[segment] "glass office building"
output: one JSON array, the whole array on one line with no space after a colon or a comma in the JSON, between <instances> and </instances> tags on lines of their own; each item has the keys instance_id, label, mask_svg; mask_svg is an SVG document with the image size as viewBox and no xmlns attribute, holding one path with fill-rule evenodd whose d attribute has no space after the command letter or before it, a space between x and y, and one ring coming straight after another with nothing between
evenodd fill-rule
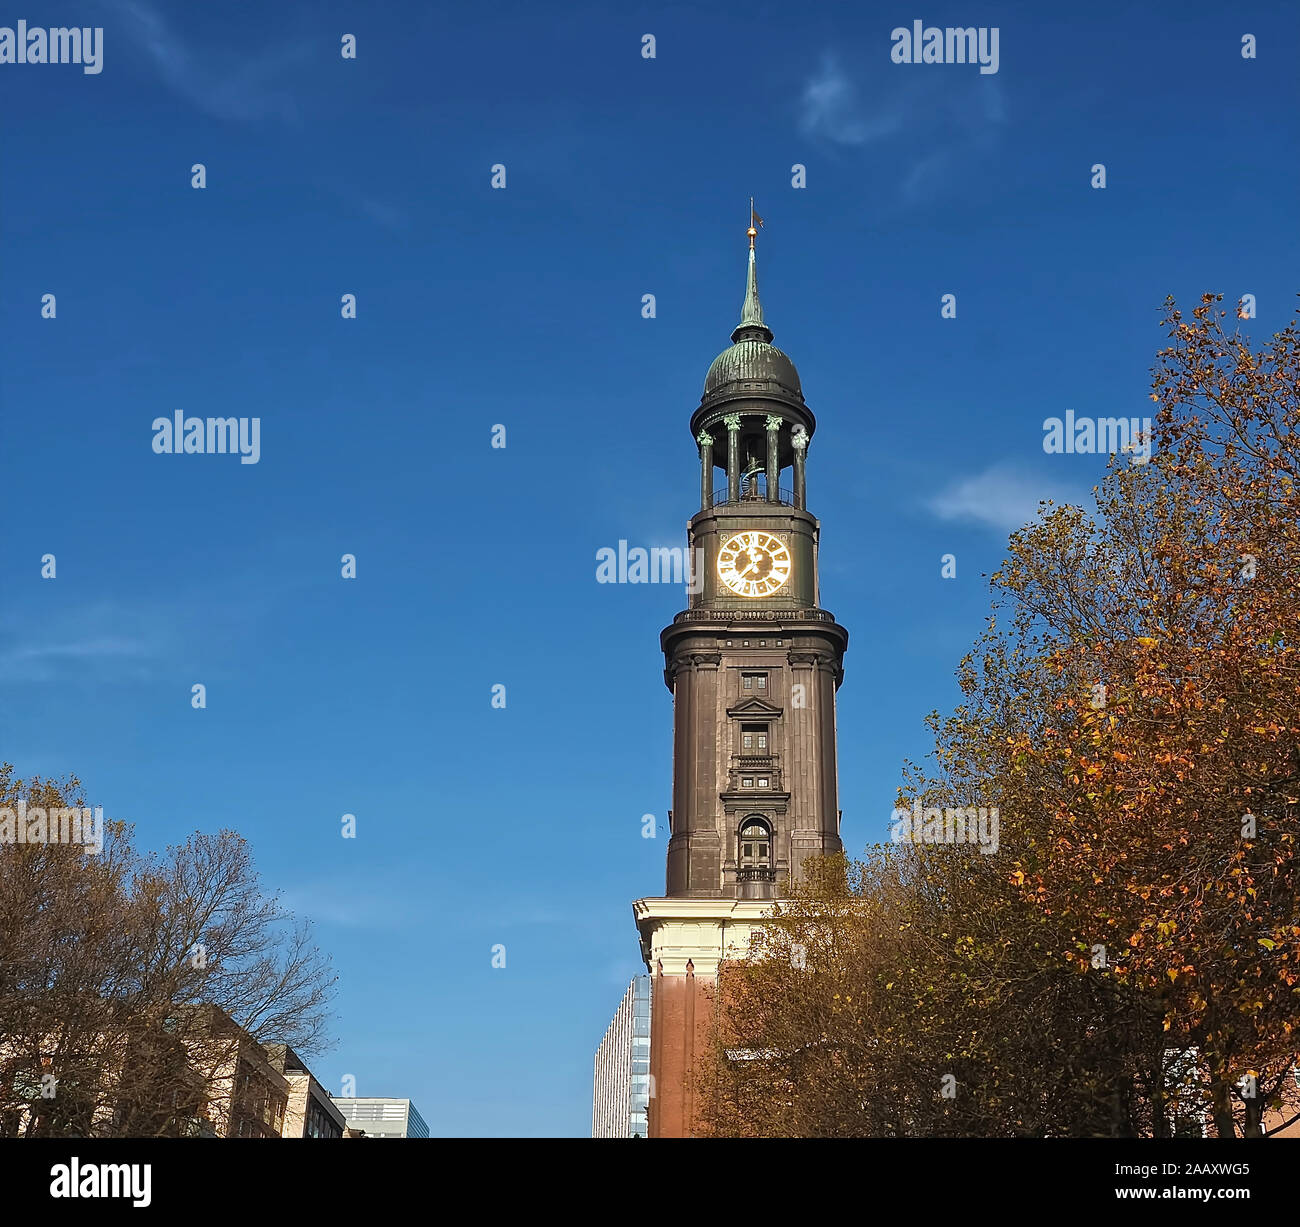
<instances>
[{"instance_id":1,"label":"glass office building","mask_svg":"<svg viewBox=\"0 0 1300 1227\"><path fill-rule=\"evenodd\" d=\"M367 1138L429 1138L429 1128L410 1099L374 1097L360 1098L332 1098L332 1102L343 1115L349 1128L363 1130Z\"/></svg>"},{"instance_id":2,"label":"glass office building","mask_svg":"<svg viewBox=\"0 0 1300 1227\"><path fill-rule=\"evenodd\" d=\"M651 978L646 974L632 980L595 1055L592 1124L592 1137L646 1137L650 1079Z\"/></svg>"}]
</instances>

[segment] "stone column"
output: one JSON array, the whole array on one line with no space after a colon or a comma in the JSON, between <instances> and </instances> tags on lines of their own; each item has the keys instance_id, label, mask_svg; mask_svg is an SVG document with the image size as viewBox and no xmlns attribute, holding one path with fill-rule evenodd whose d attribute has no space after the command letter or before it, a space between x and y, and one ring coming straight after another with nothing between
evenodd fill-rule
<instances>
[{"instance_id":1,"label":"stone column","mask_svg":"<svg viewBox=\"0 0 1300 1227\"><path fill-rule=\"evenodd\" d=\"M808 439L805 429L801 426L795 426L791 440L794 453L794 500L795 508L806 510L806 480L805 457Z\"/></svg>"},{"instance_id":2,"label":"stone column","mask_svg":"<svg viewBox=\"0 0 1300 1227\"><path fill-rule=\"evenodd\" d=\"M713 437L706 431L702 431L696 438L700 446L701 464L701 510L708 510L712 505L712 455Z\"/></svg>"},{"instance_id":3,"label":"stone column","mask_svg":"<svg viewBox=\"0 0 1300 1227\"><path fill-rule=\"evenodd\" d=\"M727 472L728 480L728 502L739 502L740 478L739 434L741 422L741 414L727 414L723 420L728 432Z\"/></svg>"},{"instance_id":4,"label":"stone column","mask_svg":"<svg viewBox=\"0 0 1300 1227\"><path fill-rule=\"evenodd\" d=\"M766 472L767 500L774 503L779 501L779 430L782 423L781 417L769 414L766 419L767 441Z\"/></svg>"}]
</instances>

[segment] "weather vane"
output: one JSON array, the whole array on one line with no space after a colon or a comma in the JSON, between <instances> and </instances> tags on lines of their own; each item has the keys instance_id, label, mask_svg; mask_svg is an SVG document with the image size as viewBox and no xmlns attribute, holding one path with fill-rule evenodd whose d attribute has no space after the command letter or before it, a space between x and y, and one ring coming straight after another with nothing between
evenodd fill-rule
<instances>
[{"instance_id":1,"label":"weather vane","mask_svg":"<svg viewBox=\"0 0 1300 1227\"><path fill-rule=\"evenodd\" d=\"M754 249L757 229L764 226L764 222L761 216L756 213L754 206L754 200L752 196L750 199L750 224L747 232L749 239L750 250Z\"/></svg>"}]
</instances>

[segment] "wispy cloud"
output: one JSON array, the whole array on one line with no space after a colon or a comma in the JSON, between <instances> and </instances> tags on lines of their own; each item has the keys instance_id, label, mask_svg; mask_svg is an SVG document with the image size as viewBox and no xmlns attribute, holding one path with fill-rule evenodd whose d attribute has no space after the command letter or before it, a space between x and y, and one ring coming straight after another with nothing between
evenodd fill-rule
<instances>
[{"instance_id":1,"label":"wispy cloud","mask_svg":"<svg viewBox=\"0 0 1300 1227\"><path fill-rule=\"evenodd\" d=\"M406 230L409 224L407 215L403 209L380 200L367 197L359 200L359 208L368 217L382 227L391 231L398 232Z\"/></svg>"},{"instance_id":2,"label":"wispy cloud","mask_svg":"<svg viewBox=\"0 0 1300 1227\"><path fill-rule=\"evenodd\" d=\"M299 115L296 93L283 82L285 74L313 56L313 50L303 41L284 43L253 54L247 47L220 48L206 43L200 48L187 41L159 11L144 0L117 0L111 6L126 37L139 47L167 86L205 113L224 120L255 122L271 118L293 123Z\"/></svg>"},{"instance_id":3,"label":"wispy cloud","mask_svg":"<svg viewBox=\"0 0 1300 1227\"><path fill-rule=\"evenodd\" d=\"M409 931L421 922L424 908L419 901L396 893L391 882L373 881L362 885L350 877L345 881L315 881L288 887L280 892L279 905L297 919L344 929L381 931L404 930Z\"/></svg>"},{"instance_id":4,"label":"wispy cloud","mask_svg":"<svg viewBox=\"0 0 1300 1227\"><path fill-rule=\"evenodd\" d=\"M844 70L835 56L825 55L818 70L805 84L800 107L800 128L806 135L824 138L838 144L855 145L868 144L893 134L902 127L903 113L897 101L888 99L870 106L864 99L860 87Z\"/></svg>"},{"instance_id":5,"label":"wispy cloud","mask_svg":"<svg viewBox=\"0 0 1300 1227\"><path fill-rule=\"evenodd\" d=\"M377 879L348 874L344 879L320 878L292 883L279 892L280 907L298 918L345 929L366 930L410 930L429 921L431 896L420 895L394 880L392 875ZM518 907L507 903L483 911L467 903L455 906L455 917L442 922L445 933L456 929L503 934L513 931L555 927L577 932L589 927L590 915L576 908L562 909L546 903L523 901ZM439 895L445 901L455 898L455 888L449 884L439 888Z\"/></svg>"},{"instance_id":6,"label":"wispy cloud","mask_svg":"<svg viewBox=\"0 0 1300 1227\"><path fill-rule=\"evenodd\" d=\"M1072 501L1073 496L1045 478L1011 464L1003 463L994 465L972 476L958 480L926 502L928 509L941 520L976 524L1003 534L1017 530L1037 517L1040 502L1050 498L1059 505L1063 501Z\"/></svg>"},{"instance_id":7,"label":"wispy cloud","mask_svg":"<svg viewBox=\"0 0 1300 1227\"><path fill-rule=\"evenodd\" d=\"M897 194L904 203L912 204L938 194L964 167L996 144L1000 130L1007 122L1007 106L1000 82L994 76L977 74L957 75L944 69L917 73L914 66L881 65L875 72L850 72L835 53L827 53L803 87L798 106L798 125L804 136L849 150L883 145L891 141L905 142L899 153L902 169L897 178Z\"/></svg>"},{"instance_id":8,"label":"wispy cloud","mask_svg":"<svg viewBox=\"0 0 1300 1227\"><path fill-rule=\"evenodd\" d=\"M954 160L954 151L948 147L923 156L913 164L901 183L900 193L904 201L909 203L922 200L939 186L951 173Z\"/></svg>"},{"instance_id":9,"label":"wispy cloud","mask_svg":"<svg viewBox=\"0 0 1300 1227\"><path fill-rule=\"evenodd\" d=\"M12 617L0 630L0 682L45 682L73 678L83 681L113 678L141 679L151 676L162 658L166 639L165 628L140 615L113 604L103 602L70 608L45 619L38 625L18 626Z\"/></svg>"},{"instance_id":10,"label":"wispy cloud","mask_svg":"<svg viewBox=\"0 0 1300 1227\"><path fill-rule=\"evenodd\" d=\"M230 583L216 587L204 585L163 596L105 597L93 600L65 599L61 584L42 584L40 603L17 603L0 613L0 683L73 682L134 682L174 676L177 665L203 668L209 677L222 675L232 644L246 643L266 613L301 590L301 580L282 571L270 577L250 569L233 576Z\"/></svg>"},{"instance_id":11,"label":"wispy cloud","mask_svg":"<svg viewBox=\"0 0 1300 1227\"><path fill-rule=\"evenodd\" d=\"M150 646L147 642L101 636L94 638L48 643L37 646L26 646L11 649L0 654L0 675L12 670L28 667L40 672L48 665L66 662L79 667L89 662L108 660L124 660L145 661L151 656Z\"/></svg>"}]
</instances>

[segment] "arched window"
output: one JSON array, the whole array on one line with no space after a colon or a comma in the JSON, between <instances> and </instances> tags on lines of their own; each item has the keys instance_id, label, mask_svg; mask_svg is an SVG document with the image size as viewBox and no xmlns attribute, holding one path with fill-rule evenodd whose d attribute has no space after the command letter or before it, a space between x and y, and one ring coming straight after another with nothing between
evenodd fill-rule
<instances>
[{"instance_id":1,"label":"arched window","mask_svg":"<svg viewBox=\"0 0 1300 1227\"><path fill-rule=\"evenodd\" d=\"M739 867L743 869L748 868L765 868L770 867L771 832L765 821L756 817L748 817L742 825L740 832L740 848Z\"/></svg>"}]
</instances>

